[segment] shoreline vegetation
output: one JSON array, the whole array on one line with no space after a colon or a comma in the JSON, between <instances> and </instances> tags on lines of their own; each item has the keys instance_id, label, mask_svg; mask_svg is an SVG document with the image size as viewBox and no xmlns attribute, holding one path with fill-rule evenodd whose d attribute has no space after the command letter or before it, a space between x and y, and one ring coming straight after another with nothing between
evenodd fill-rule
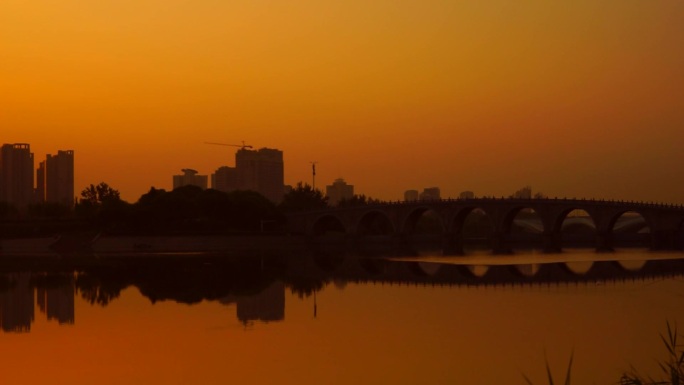
<instances>
[{"instance_id":1,"label":"shoreline vegetation","mask_svg":"<svg viewBox=\"0 0 684 385\"><path fill-rule=\"evenodd\" d=\"M0 202L0 239L15 238L37 238L65 234L97 234L133 236L204 235L251 235L264 233L281 234L285 233L286 213L296 211L327 207L327 200L319 190L313 190L310 186L300 184L285 195L282 202L277 205L255 191L237 191L226 192L189 185L170 190L152 188L134 203L129 203L121 199L119 192L105 183L91 185L81 192L81 196L72 206L56 203L39 203L20 209L5 202Z\"/></svg>"}]
</instances>

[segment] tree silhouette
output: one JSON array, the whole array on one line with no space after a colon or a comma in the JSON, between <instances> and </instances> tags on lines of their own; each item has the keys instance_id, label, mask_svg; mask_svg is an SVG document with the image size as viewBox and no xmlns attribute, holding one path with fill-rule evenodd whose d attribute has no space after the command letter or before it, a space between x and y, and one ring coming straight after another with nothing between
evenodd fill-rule
<instances>
[{"instance_id":1,"label":"tree silhouette","mask_svg":"<svg viewBox=\"0 0 684 385\"><path fill-rule=\"evenodd\" d=\"M81 193L80 203L84 203L87 202L93 205L103 204L110 201L120 200L120 195L119 191L114 189L104 182L101 182L96 186L92 184L85 188Z\"/></svg>"},{"instance_id":2,"label":"tree silhouette","mask_svg":"<svg viewBox=\"0 0 684 385\"><path fill-rule=\"evenodd\" d=\"M126 217L129 207L128 203L120 199L120 195L119 191L111 187L106 182L102 182L96 185L91 184L81 192L81 197L75 207L75 214L81 218L95 219L101 224L110 224L114 221L120 221Z\"/></svg>"},{"instance_id":3,"label":"tree silhouette","mask_svg":"<svg viewBox=\"0 0 684 385\"><path fill-rule=\"evenodd\" d=\"M317 189L313 189L310 185L299 182L296 187L286 194L285 195L283 200L279 206L280 209L284 211L299 211L323 209L328 207L328 198L324 197L321 191Z\"/></svg>"},{"instance_id":4,"label":"tree silhouette","mask_svg":"<svg viewBox=\"0 0 684 385\"><path fill-rule=\"evenodd\" d=\"M338 203L338 207L344 207L363 206L371 204L375 204L380 203L380 201L367 196L363 194L359 195L355 194L355 195L347 199L343 199Z\"/></svg>"}]
</instances>

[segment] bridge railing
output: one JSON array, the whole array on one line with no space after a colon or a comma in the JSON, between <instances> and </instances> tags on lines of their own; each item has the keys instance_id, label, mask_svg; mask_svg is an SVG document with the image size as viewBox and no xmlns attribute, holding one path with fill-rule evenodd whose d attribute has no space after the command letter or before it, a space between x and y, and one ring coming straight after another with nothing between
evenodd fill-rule
<instances>
[{"instance_id":1,"label":"bridge railing","mask_svg":"<svg viewBox=\"0 0 684 385\"><path fill-rule=\"evenodd\" d=\"M598 199L592 198L569 198L565 197L527 198L483 196L478 198L456 198L430 199L412 200L382 201L373 204L363 205L365 207L382 207L402 205L409 205L449 203L473 202L510 201L514 201L530 203L537 203L541 201L550 201L568 203L574 202L584 204L589 203L594 204L618 206L634 206L648 208L659 208L684 210L684 205L680 204L657 202L651 202L628 200ZM347 206L350 207L360 207L358 206Z\"/></svg>"}]
</instances>

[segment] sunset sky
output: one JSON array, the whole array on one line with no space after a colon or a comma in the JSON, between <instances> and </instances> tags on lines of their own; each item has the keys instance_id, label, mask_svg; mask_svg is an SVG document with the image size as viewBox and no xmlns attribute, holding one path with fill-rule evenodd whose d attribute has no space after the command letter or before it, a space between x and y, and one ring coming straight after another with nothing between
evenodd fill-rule
<instances>
[{"instance_id":1,"label":"sunset sky","mask_svg":"<svg viewBox=\"0 0 684 385\"><path fill-rule=\"evenodd\" d=\"M311 161L318 161L317 187L343 176L358 192L382 199L401 199L405 190L439 186L445 198L470 189L478 195L508 195L526 185L552 196L611 198L684 203L684 0L607 0L603 1L317 0L285 1L247 0L1 0L0 5L0 143L30 143L38 161L60 149L74 149L76 156L76 191L103 180L121 191L123 199L134 201L151 187L171 189L172 175L191 167L206 175L223 165L233 166L235 148L205 145L207 141L277 148L285 152L285 183L311 182Z\"/></svg>"}]
</instances>

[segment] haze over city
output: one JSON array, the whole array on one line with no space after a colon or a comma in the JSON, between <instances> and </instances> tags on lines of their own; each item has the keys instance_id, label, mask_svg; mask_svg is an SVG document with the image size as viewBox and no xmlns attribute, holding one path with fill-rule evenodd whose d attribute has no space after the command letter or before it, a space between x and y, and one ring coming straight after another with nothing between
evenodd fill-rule
<instances>
[{"instance_id":1,"label":"haze over city","mask_svg":"<svg viewBox=\"0 0 684 385\"><path fill-rule=\"evenodd\" d=\"M37 160L58 149L75 150L76 193L88 184L103 181L120 190L123 199L134 201L151 187L171 189L171 176L188 167L209 175L222 165L233 165L235 148L204 145L208 141L277 148L284 152L285 183L311 182L311 161L318 162L317 184L321 187L341 176L356 187L356 192L387 200L401 199L404 191L439 185L443 197L455 197L465 189L480 195L507 196L526 184L550 196L624 199L684 203L684 185L680 169L684 159L684 6L682 1L527 2L379 1L225 2L221 1L63 2L6 0L0 6L0 143L30 143Z\"/></svg>"}]
</instances>

